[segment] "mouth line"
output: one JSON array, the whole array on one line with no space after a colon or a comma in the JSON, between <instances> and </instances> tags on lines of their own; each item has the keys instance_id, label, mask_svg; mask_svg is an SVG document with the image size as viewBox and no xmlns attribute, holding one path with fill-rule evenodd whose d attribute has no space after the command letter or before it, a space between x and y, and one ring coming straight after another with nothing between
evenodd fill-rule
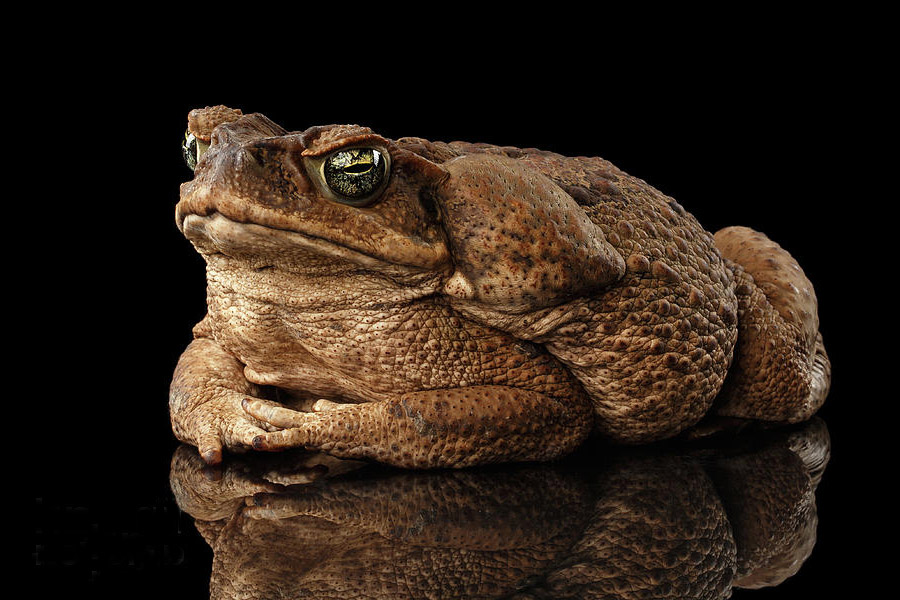
<instances>
[{"instance_id":1,"label":"mouth line","mask_svg":"<svg viewBox=\"0 0 900 600\"><path fill-rule=\"evenodd\" d=\"M232 257L231 253L223 251L219 243L215 241L216 236L209 233L209 226L221 229L220 233L253 236L261 238L277 239L292 246L306 249L321 255L326 255L350 261L365 266L382 270L390 268L417 271L430 271L428 267L391 261L308 233L261 224L234 220L214 208L208 214L186 213L181 220L181 228L183 232L197 228L188 222L195 220L203 224L198 226L207 238L214 241L218 254ZM254 269L259 271L276 267L266 264Z\"/></svg>"}]
</instances>

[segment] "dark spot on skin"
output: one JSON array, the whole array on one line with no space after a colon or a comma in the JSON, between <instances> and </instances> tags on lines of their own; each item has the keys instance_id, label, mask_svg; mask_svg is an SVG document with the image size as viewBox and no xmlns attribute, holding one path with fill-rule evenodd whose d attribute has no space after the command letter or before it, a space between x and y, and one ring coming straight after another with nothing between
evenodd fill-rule
<instances>
[{"instance_id":1,"label":"dark spot on skin","mask_svg":"<svg viewBox=\"0 0 900 600\"><path fill-rule=\"evenodd\" d=\"M651 272L653 276L671 283L678 283L681 279L680 275L668 265L661 261L654 261L651 265Z\"/></svg>"},{"instance_id":2,"label":"dark spot on skin","mask_svg":"<svg viewBox=\"0 0 900 600\"><path fill-rule=\"evenodd\" d=\"M510 257L514 262L523 264L527 271L531 269L535 266L534 260L530 255L515 254Z\"/></svg>"},{"instance_id":3,"label":"dark spot on skin","mask_svg":"<svg viewBox=\"0 0 900 600\"><path fill-rule=\"evenodd\" d=\"M699 306L704 299L702 292L697 289L692 287L688 297L688 304L691 306Z\"/></svg>"},{"instance_id":4,"label":"dark spot on skin","mask_svg":"<svg viewBox=\"0 0 900 600\"><path fill-rule=\"evenodd\" d=\"M683 216L687 214L686 211L678 202L673 199L669 199L668 206L679 215Z\"/></svg>"},{"instance_id":5,"label":"dark spot on skin","mask_svg":"<svg viewBox=\"0 0 900 600\"><path fill-rule=\"evenodd\" d=\"M504 153L507 157L516 159L525 156L525 152L518 148L514 147L503 147L501 148L503 155Z\"/></svg>"},{"instance_id":6,"label":"dark spot on skin","mask_svg":"<svg viewBox=\"0 0 900 600\"><path fill-rule=\"evenodd\" d=\"M650 342L649 351L653 354L660 354L665 351L666 346L665 342L657 339Z\"/></svg>"},{"instance_id":7,"label":"dark spot on skin","mask_svg":"<svg viewBox=\"0 0 900 600\"><path fill-rule=\"evenodd\" d=\"M736 323L737 319L735 312L731 306L723 303L719 308L717 312L720 317L725 324L730 326Z\"/></svg>"},{"instance_id":8,"label":"dark spot on skin","mask_svg":"<svg viewBox=\"0 0 900 600\"><path fill-rule=\"evenodd\" d=\"M524 354L529 358L534 358L542 354L541 347L537 345L526 341L522 340L515 343L515 349L520 352Z\"/></svg>"},{"instance_id":9,"label":"dark spot on skin","mask_svg":"<svg viewBox=\"0 0 900 600\"><path fill-rule=\"evenodd\" d=\"M440 221L440 214L435 200L433 191L428 188L424 188L419 191L419 201L423 208L428 218L433 221Z\"/></svg>"},{"instance_id":10,"label":"dark spot on skin","mask_svg":"<svg viewBox=\"0 0 900 600\"><path fill-rule=\"evenodd\" d=\"M633 254L627 259L626 264L629 270L639 273L650 271L650 262L648 258L639 254Z\"/></svg>"},{"instance_id":11,"label":"dark spot on skin","mask_svg":"<svg viewBox=\"0 0 900 600\"><path fill-rule=\"evenodd\" d=\"M569 185L562 188L574 199L576 203L582 206L588 206L594 204L595 200L590 191L583 186L579 185Z\"/></svg>"}]
</instances>

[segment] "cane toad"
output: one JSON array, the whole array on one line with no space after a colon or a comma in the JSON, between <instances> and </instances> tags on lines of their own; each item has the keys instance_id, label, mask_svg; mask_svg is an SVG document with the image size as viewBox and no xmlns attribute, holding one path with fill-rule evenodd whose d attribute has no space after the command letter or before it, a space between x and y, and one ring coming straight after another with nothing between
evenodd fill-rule
<instances>
[{"instance_id":1,"label":"cane toad","mask_svg":"<svg viewBox=\"0 0 900 600\"><path fill-rule=\"evenodd\" d=\"M615 442L634 444L674 437L708 414L782 422L804 421L818 409L827 393L831 369L819 335L816 296L802 270L787 252L760 233L738 226L711 235L677 202L600 158L568 157L544 151L459 142L444 143L415 138L387 139L362 126L330 125L290 133L266 117L219 106L191 111L185 151L195 170L193 180L182 185L176 224L207 262L207 312L178 363L170 391L170 412L175 436L196 446L207 463L220 462L223 450L274 450L302 446L345 458L371 459L403 467L456 467L503 461L549 460L572 451L592 432Z\"/></svg>"}]
</instances>

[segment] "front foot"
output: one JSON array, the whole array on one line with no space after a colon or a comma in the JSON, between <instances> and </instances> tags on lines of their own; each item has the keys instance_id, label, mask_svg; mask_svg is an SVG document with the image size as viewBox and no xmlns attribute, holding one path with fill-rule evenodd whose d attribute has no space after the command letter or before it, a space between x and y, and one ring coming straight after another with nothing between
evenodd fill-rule
<instances>
[{"instance_id":1,"label":"front foot","mask_svg":"<svg viewBox=\"0 0 900 600\"><path fill-rule=\"evenodd\" d=\"M198 338L191 343L182 355L176 368L170 390L170 415L173 431L178 439L197 447L203 460L208 464L221 463L223 450L242 451L253 448L253 439L275 429L271 425L254 418L242 409L242 402L246 397L260 395L259 388L247 381L243 374L243 366L232 356L226 352L213 340L206 338Z\"/></svg>"},{"instance_id":2,"label":"front foot","mask_svg":"<svg viewBox=\"0 0 900 600\"><path fill-rule=\"evenodd\" d=\"M246 397L242 394L228 393L217 398L212 399L197 407L176 434L183 441L195 445L204 461L209 465L219 464L222 460L223 449L235 452L241 452L254 448L254 439L274 430L272 426L254 419L242 409L241 404Z\"/></svg>"}]
</instances>

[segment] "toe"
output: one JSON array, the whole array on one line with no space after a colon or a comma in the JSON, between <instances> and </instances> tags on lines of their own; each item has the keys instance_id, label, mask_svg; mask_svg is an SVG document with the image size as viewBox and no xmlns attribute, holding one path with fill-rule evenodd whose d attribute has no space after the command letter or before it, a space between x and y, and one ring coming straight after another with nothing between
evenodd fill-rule
<instances>
[{"instance_id":1,"label":"toe","mask_svg":"<svg viewBox=\"0 0 900 600\"><path fill-rule=\"evenodd\" d=\"M213 432L204 432L198 441L198 448L201 458L209 465L217 465L221 463L222 459L222 445L218 435Z\"/></svg>"},{"instance_id":2,"label":"toe","mask_svg":"<svg viewBox=\"0 0 900 600\"><path fill-rule=\"evenodd\" d=\"M235 422L226 436L230 446L247 448L254 447L254 439L259 436L267 433L265 430L250 422L248 418Z\"/></svg>"},{"instance_id":3,"label":"toe","mask_svg":"<svg viewBox=\"0 0 900 600\"><path fill-rule=\"evenodd\" d=\"M353 404L344 404L338 403L325 399L320 399L313 405L312 409L316 412L328 410L337 410L351 406Z\"/></svg>"},{"instance_id":4,"label":"toe","mask_svg":"<svg viewBox=\"0 0 900 600\"><path fill-rule=\"evenodd\" d=\"M304 423L304 413L288 409L273 402L256 398L247 397L243 399L242 406L245 412L257 420L282 428L287 428L298 427Z\"/></svg>"}]
</instances>

